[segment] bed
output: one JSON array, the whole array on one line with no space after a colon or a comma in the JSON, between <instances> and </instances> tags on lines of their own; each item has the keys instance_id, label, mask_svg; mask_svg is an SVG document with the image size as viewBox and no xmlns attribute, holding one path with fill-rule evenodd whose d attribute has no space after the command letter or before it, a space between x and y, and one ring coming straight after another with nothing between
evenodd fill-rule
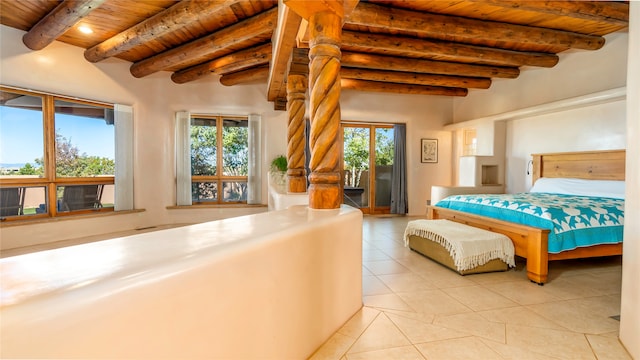
<instances>
[{"instance_id":1,"label":"bed","mask_svg":"<svg viewBox=\"0 0 640 360\"><path fill-rule=\"evenodd\" d=\"M544 284L548 279L548 261L618 255L622 254L622 243L611 243L589 246L578 246L573 249L549 253L549 230L534 226L529 226L510 221L500 220L483 215L478 215L464 211L449 209L438 206L429 206L427 213L428 219L446 219L506 235L513 241L516 255L526 259L527 276L532 281L539 284ZM602 151L538 154L533 154L533 183L542 178L563 178L597 180L625 180L625 150L612 150Z\"/></svg>"}]
</instances>

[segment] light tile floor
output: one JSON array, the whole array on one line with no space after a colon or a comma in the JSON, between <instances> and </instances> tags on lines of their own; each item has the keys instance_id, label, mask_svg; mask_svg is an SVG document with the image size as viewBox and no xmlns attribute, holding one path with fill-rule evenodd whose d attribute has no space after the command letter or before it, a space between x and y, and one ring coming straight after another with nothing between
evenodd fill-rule
<instances>
[{"instance_id":1,"label":"light tile floor","mask_svg":"<svg viewBox=\"0 0 640 360\"><path fill-rule=\"evenodd\" d=\"M618 340L619 322L610 316L620 315L621 257L551 262L549 271L550 281L542 287L527 280L523 259L518 259L516 269L503 272L462 276L404 247L403 235L407 222L417 218L407 217L379 217L365 216L363 227L363 307L322 346L312 355L311 360L327 359L344 360L369 359L577 359L632 359Z\"/></svg>"}]
</instances>

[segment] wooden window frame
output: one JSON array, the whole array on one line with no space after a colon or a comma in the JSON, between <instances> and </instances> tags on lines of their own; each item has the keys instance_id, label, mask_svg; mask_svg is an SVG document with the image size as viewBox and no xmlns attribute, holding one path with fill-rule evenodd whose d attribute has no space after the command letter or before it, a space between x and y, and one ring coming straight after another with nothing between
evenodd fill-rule
<instances>
[{"instance_id":1,"label":"wooden window frame","mask_svg":"<svg viewBox=\"0 0 640 360\"><path fill-rule=\"evenodd\" d=\"M9 177L0 178L0 184L1 188L22 187L44 187L47 212L38 214L3 217L1 221L27 221L45 218L75 216L77 215L114 212L114 207L103 207L83 210L65 211L58 211L57 200L57 190L59 186L82 185L115 185L115 176L79 177L57 177L56 173L55 130L55 100L100 107L107 109L114 109L114 105L101 102L75 98L62 95L27 90L4 86L0 86L0 91L42 98L43 142L43 163L44 176L39 178L19 178L13 179Z\"/></svg>"},{"instance_id":2,"label":"wooden window frame","mask_svg":"<svg viewBox=\"0 0 640 360\"><path fill-rule=\"evenodd\" d=\"M375 206L375 189L374 185L376 174L375 166L371 166L373 157L372 154L375 154L376 144L375 132L377 128L384 129L394 129L394 123L362 122L345 120L341 122L341 128L339 136L342 149L340 163L344 163L344 140L343 136L344 132L344 128L368 128L370 137L369 146L369 163L370 167L369 171L368 188L369 189L368 198L369 203L368 207L359 209L365 214L370 214L374 215L381 214L386 214L390 213L390 206ZM344 196L344 181L340 181L340 191ZM341 167L341 177L344 178L344 173Z\"/></svg>"},{"instance_id":3,"label":"wooden window frame","mask_svg":"<svg viewBox=\"0 0 640 360\"><path fill-rule=\"evenodd\" d=\"M195 175L191 174L191 183L202 182L216 183L218 194L216 201L203 201L199 202L193 201L192 206L220 205L246 205L248 200L240 201L224 201L224 197L220 195L223 189L223 183L225 182L242 181L248 184L248 176L231 176L223 174L223 151L216 151L216 168L220 169L216 175ZM222 144L224 121L226 119L233 119L247 121L248 123L248 116L229 115L195 114L190 114L190 122L193 118L210 119L216 119L216 145L217 149L222 149ZM218 126L218 124L222 124L222 126ZM190 129L192 125L190 124Z\"/></svg>"}]
</instances>

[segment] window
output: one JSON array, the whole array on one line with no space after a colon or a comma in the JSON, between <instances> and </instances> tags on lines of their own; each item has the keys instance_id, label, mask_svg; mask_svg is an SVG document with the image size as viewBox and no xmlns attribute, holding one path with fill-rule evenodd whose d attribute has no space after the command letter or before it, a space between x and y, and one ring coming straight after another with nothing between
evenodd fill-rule
<instances>
[{"instance_id":1,"label":"window","mask_svg":"<svg viewBox=\"0 0 640 360\"><path fill-rule=\"evenodd\" d=\"M115 138L113 106L94 102L67 98L60 96L30 92L2 87L0 93L0 217L4 220L61 216L80 213L114 211Z\"/></svg>"},{"instance_id":2,"label":"window","mask_svg":"<svg viewBox=\"0 0 640 360\"><path fill-rule=\"evenodd\" d=\"M191 187L192 204L216 204L247 203L247 188L249 165L249 122L247 117L192 115L190 121Z\"/></svg>"}]
</instances>

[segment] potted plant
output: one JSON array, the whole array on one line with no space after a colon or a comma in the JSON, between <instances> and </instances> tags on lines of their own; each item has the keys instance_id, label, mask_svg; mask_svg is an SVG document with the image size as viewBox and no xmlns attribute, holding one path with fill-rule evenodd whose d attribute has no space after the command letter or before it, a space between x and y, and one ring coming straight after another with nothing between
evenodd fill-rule
<instances>
[{"instance_id":1,"label":"potted plant","mask_svg":"<svg viewBox=\"0 0 640 360\"><path fill-rule=\"evenodd\" d=\"M287 170L287 158L283 155L279 155L273 159L271 165L271 171L277 171L286 172Z\"/></svg>"},{"instance_id":2,"label":"potted plant","mask_svg":"<svg viewBox=\"0 0 640 360\"><path fill-rule=\"evenodd\" d=\"M283 155L279 155L273 159L271 163L270 169L270 173L271 179L274 184L281 185L286 185L287 158Z\"/></svg>"}]
</instances>

